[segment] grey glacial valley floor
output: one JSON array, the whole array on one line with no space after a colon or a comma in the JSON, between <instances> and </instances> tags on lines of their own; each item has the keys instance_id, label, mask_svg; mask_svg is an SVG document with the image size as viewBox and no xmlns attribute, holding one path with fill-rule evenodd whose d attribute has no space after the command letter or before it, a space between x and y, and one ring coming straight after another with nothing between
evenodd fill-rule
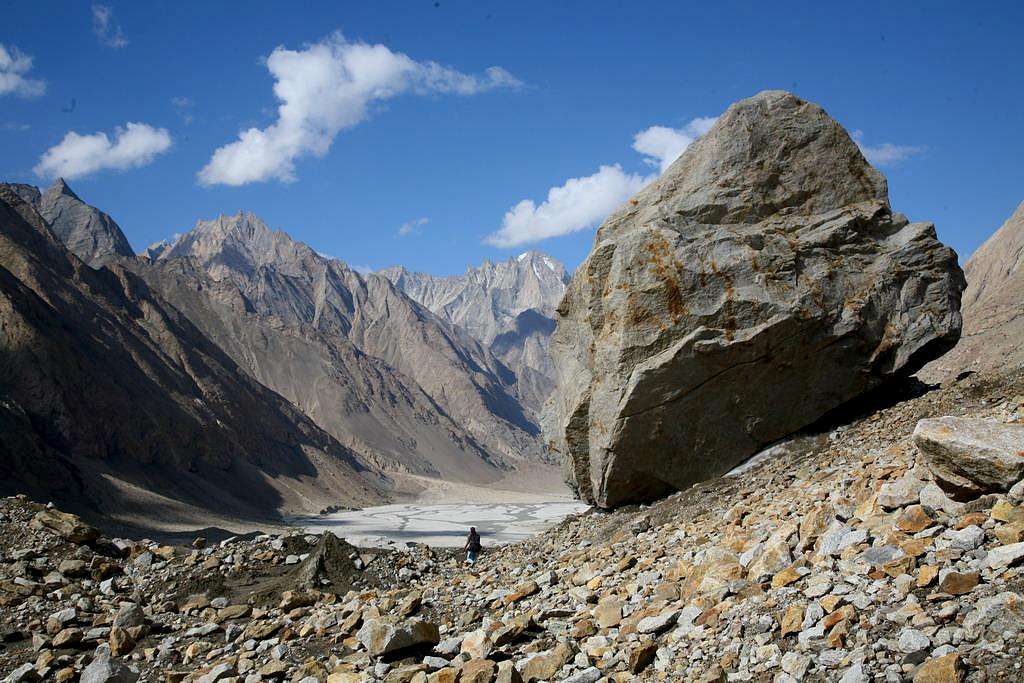
<instances>
[{"instance_id":1,"label":"grey glacial valley floor","mask_svg":"<svg viewBox=\"0 0 1024 683\"><path fill-rule=\"evenodd\" d=\"M556 524L566 516L584 511L588 506L578 501L557 501L553 502L521 504L510 503L490 504L400 504L372 507L320 516L295 518L291 522L312 533L331 531L355 545L381 547L408 542L417 542L439 547L457 547L463 545L469 526L475 526L482 537L484 545L499 545L526 539Z\"/></svg>"}]
</instances>

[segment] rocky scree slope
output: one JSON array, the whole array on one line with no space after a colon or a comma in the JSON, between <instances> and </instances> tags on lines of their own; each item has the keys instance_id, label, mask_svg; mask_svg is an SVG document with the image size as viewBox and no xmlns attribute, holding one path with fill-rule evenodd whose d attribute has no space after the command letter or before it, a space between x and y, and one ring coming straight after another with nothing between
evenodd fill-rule
<instances>
[{"instance_id":1,"label":"rocky scree slope","mask_svg":"<svg viewBox=\"0 0 1024 683\"><path fill-rule=\"evenodd\" d=\"M553 387L553 370L548 349L548 341L554 329L554 312L563 295L569 279L563 264L540 252L529 251L503 262L493 263L487 261L479 268L468 268L464 275L442 277L410 271L400 265L379 271L406 294L444 320L459 328L488 348L516 374L516 394L534 413L538 413Z\"/></svg>"},{"instance_id":2,"label":"rocky scree slope","mask_svg":"<svg viewBox=\"0 0 1024 683\"><path fill-rule=\"evenodd\" d=\"M1021 303L1024 292L1024 202L1013 214L971 257L964 266L967 284L962 300L963 332L960 342L952 351L927 367L922 373L922 377L935 381L945 379L965 371L989 371L1020 367L1024 362L1024 308Z\"/></svg>"},{"instance_id":3,"label":"rocky scree slope","mask_svg":"<svg viewBox=\"0 0 1024 683\"><path fill-rule=\"evenodd\" d=\"M382 501L383 478L276 394L247 377L218 347L132 273L119 266L91 268L65 249L42 217L9 186L0 186L0 405L0 492L26 494L109 520L154 523L229 517L267 519L281 512L315 511L328 504L363 505Z\"/></svg>"},{"instance_id":4,"label":"rocky scree slope","mask_svg":"<svg viewBox=\"0 0 1024 683\"><path fill-rule=\"evenodd\" d=\"M768 444L814 422L830 410L892 378L915 371L956 344L961 329L960 296L965 283L953 251L939 243L931 223L912 223L889 208L885 178L868 164L846 132L819 107L784 91L767 91L732 105L709 132L691 146L664 174L609 217L599 229L590 255L575 273L560 307L550 350L559 377L542 419L547 440L562 458L566 479L583 499L605 507L653 499L724 472Z\"/></svg>"},{"instance_id":5,"label":"rocky scree slope","mask_svg":"<svg viewBox=\"0 0 1024 683\"><path fill-rule=\"evenodd\" d=\"M523 461L537 462L544 458L537 425L515 396L515 377L490 351L411 300L383 277L360 275L338 260L326 258L280 231L273 232L253 214L244 213L201 222L173 244L151 249L147 262L137 262L135 270L188 316L258 380L283 395L340 440L388 468L460 481L492 482Z\"/></svg>"},{"instance_id":6,"label":"rocky scree slope","mask_svg":"<svg viewBox=\"0 0 1024 683\"><path fill-rule=\"evenodd\" d=\"M486 550L477 566L467 569L456 554L418 545L399 551L357 550L330 536L250 536L178 546L143 540L108 539L56 510L15 498L0 501L0 669L12 683L49 678L60 681L169 680L196 682L278 680L339 683L371 681L428 683L694 681L805 681L950 683L1021 680L1024 638L1024 481L997 493L954 500L934 481L930 452L915 445L915 427L932 419L978 421L1021 437L1024 426L1024 376L977 376L935 389L913 384L888 393L895 405L867 407L835 428L791 439L733 474L697 485L651 505L578 515L525 543Z\"/></svg>"}]
</instances>

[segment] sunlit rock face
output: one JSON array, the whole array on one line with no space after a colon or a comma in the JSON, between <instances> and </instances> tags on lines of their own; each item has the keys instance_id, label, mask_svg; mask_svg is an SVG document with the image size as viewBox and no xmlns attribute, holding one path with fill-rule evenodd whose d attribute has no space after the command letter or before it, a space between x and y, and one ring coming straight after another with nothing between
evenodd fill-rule
<instances>
[{"instance_id":1,"label":"sunlit rock face","mask_svg":"<svg viewBox=\"0 0 1024 683\"><path fill-rule=\"evenodd\" d=\"M960 298L965 282L954 252L939 242L931 223L912 223L889 207L885 178L868 164L846 131L821 108L783 91L767 91L735 104L659 178L609 217L599 229L592 252L574 275L559 309L551 347L557 385L541 419L550 447L562 455L565 477L581 498L605 507L648 500L725 472L767 444L814 422L828 411L897 375L914 371L955 345L961 330Z\"/></svg>"}]
</instances>

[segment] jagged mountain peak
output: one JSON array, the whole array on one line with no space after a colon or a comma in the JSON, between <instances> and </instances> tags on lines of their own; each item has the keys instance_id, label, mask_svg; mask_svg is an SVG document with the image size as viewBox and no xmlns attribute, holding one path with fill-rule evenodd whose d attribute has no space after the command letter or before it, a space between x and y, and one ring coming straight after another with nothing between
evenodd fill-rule
<instances>
[{"instance_id":1,"label":"jagged mountain peak","mask_svg":"<svg viewBox=\"0 0 1024 683\"><path fill-rule=\"evenodd\" d=\"M156 257L161 260L172 258L191 257L196 259L215 275L222 275L229 270L248 275L262 267L273 266L284 272L297 276L310 276L324 268L328 260L304 243L296 240L282 230L273 230L254 212L240 211L232 215L221 214L217 218L198 221L193 229L177 238L171 246L159 252Z\"/></svg>"},{"instance_id":2,"label":"jagged mountain peak","mask_svg":"<svg viewBox=\"0 0 1024 683\"><path fill-rule=\"evenodd\" d=\"M43 192L31 186L21 184L16 191L22 198L31 203L69 250L89 265L95 267L109 263L119 257L133 257L134 253L129 242L115 220L107 214L81 200L63 178L59 178Z\"/></svg>"},{"instance_id":3,"label":"jagged mountain peak","mask_svg":"<svg viewBox=\"0 0 1024 683\"><path fill-rule=\"evenodd\" d=\"M444 320L459 328L495 353L516 374L519 396L527 406L537 411L551 388L547 341L553 327L554 312L565 291L568 276L564 265L541 251L531 250L497 263L486 260L480 267L470 267L463 275L440 277L410 271L400 266L381 270L380 274L413 299Z\"/></svg>"},{"instance_id":4,"label":"jagged mountain peak","mask_svg":"<svg viewBox=\"0 0 1024 683\"><path fill-rule=\"evenodd\" d=\"M45 194L60 195L66 195L80 201L82 201L75 192L74 192L64 178L60 177L55 180L45 192Z\"/></svg>"}]
</instances>

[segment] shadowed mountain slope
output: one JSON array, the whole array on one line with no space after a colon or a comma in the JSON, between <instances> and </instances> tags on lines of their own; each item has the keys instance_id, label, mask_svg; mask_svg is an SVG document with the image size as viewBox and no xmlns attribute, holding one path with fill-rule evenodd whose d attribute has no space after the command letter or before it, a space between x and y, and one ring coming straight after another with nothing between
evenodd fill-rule
<instances>
[{"instance_id":1,"label":"shadowed mountain slope","mask_svg":"<svg viewBox=\"0 0 1024 683\"><path fill-rule=\"evenodd\" d=\"M169 515L181 519L189 514L264 519L287 513L315 511L329 504L360 505L383 502L382 477L278 395L253 380L173 306L154 293L144 281L120 265L93 269L68 252L20 189L0 185L0 430L4 435L0 449L0 477L4 493L25 492L94 516L161 524Z\"/></svg>"}]
</instances>

